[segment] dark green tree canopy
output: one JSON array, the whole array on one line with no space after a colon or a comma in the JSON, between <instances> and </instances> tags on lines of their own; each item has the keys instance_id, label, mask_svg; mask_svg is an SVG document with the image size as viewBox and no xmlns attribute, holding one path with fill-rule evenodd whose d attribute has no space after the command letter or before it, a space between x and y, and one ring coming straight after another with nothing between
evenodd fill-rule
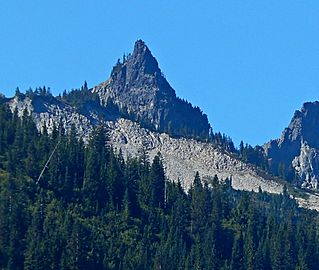
<instances>
[{"instance_id":1,"label":"dark green tree canopy","mask_svg":"<svg viewBox=\"0 0 319 270\"><path fill-rule=\"evenodd\" d=\"M56 129L50 135L44 130L42 134L38 132L30 116L26 114L20 119L4 105L0 106L0 269L95 269L237 269L318 269L319 262L318 213L299 208L286 189L283 195L270 195L263 192L254 193L232 190L228 181L216 178L208 184L197 172L189 192L184 191L180 181L172 182L166 179L160 153L150 160L146 151L142 149L139 158L124 159L121 151L114 151L108 144L108 131L102 127L95 129L87 146L77 138L74 128L67 134ZM57 148L37 185L37 179L49 156ZM242 145L241 150L243 156L248 153Z\"/></svg>"}]
</instances>

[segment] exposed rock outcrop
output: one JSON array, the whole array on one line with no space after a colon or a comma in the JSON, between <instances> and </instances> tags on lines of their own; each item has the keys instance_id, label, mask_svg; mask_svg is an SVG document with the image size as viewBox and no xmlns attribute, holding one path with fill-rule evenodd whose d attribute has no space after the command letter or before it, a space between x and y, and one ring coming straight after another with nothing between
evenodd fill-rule
<instances>
[{"instance_id":1,"label":"exposed rock outcrop","mask_svg":"<svg viewBox=\"0 0 319 270\"><path fill-rule=\"evenodd\" d=\"M32 116L34 120L39 131L43 131L44 127L50 134L54 127L63 127L66 131L70 130L72 125L74 125L76 129L79 136L87 139L92 129L94 123L98 123L98 117L94 113L86 115L81 114L75 111L73 107L66 104L56 98L52 96L39 96L35 95L31 98L22 94L15 97L9 101L9 105L12 111L17 112L19 117L26 113Z\"/></svg>"},{"instance_id":2,"label":"exposed rock outcrop","mask_svg":"<svg viewBox=\"0 0 319 270\"><path fill-rule=\"evenodd\" d=\"M319 177L319 101L305 103L300 111L296 111L288 127L283 132L280 138L272 141L264 145L265 152L269 159L271 168L275 174L279 167L287 173L290 170L296 175L292 180L294 184L312 189L317 189Z\"/></svg>"},{"instance_id":3,"label":"exposed rock outcrop","mask_svg":"<svg viewBox=\"0 0 319 270\"><path fill-rule=\"evenodd\" d=\"M194 107L189 103L176 97L175 92L165 78L160 69L157 61L143 41L139 40L135 43L134 52L125 59L123 63L119 62L114 66L109 79L105 82L93 88L93 92L98 94L103 105L107 104L109 98L122 109L120 110L126 113L133 119L141 123L148 128L161 132L165 132L175 136L179 136L200 138L204 139L208 137L210 128L207 117L198 107Z\"/></svg>"},{"instance_id":4,"label":"exposed rock outcrop","mask_svg":"<svg viewBox=\"0 0 319 270\"><path fill-rule=\"evenodd\" d=\"M307 142L302 141L301 147L300 150L300 155L295 157L292 162L292 165L295 170L297 175L300 180L301 187L306 188L317 190L318 186L319 159L319 150L315 148L311 148L307 143Z\"/></svg>"}]
</instances>

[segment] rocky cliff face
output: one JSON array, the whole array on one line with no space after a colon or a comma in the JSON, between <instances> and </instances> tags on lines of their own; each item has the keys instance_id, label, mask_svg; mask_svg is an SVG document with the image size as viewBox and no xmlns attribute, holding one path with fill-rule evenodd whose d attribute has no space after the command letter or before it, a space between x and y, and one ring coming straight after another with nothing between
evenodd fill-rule
<instances>
[{"instance_id":1,"label":"rocky cliff face","mask_svg":"<svg viewBox=\"0 0 319 270\"><path fill-rule=\"evenodd\" d=\"M265 152L269 159L271 167L274 173L279 168L287 173L291 171L296 175L292 180L295 184L312 189L317 189L319 177L319 101L305 103L300 111L296 111L288 127L283 132L279 139L271 141L264 146Z\"/></svg>"},{"instance_id":2,"label":"rocky cliff face","mask_svg":"<svg viewBox=\"0 0 319 270\"><path fill-rule=\"evenodd\" d=\"M139 122L144 126L157 131L169 133L171 135L207 139L210 127L206 115L202 113L198 107L194 108L191 104L176 97L175 92L164 77L158 65L159 64L143 41L139 40L135 44L133 53L123 60L123 63L119 62L115 65L108 80L93 88L93 92L98 94L103 105L110 99L120 107L121 111L130 116L130 118Z\"/></svg>"}]
</instances>

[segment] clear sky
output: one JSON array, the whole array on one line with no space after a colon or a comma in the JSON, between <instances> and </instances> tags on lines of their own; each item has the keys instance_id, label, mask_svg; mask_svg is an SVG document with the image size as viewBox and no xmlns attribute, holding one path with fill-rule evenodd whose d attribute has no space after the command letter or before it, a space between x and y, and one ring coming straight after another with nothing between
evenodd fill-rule
<instances>
[{"instance_id":1,"label":"clear sky","mask_svg":"<svg viewBox=\"0 0 319 270\"><path fill-rule=\"evenodd\" d=\"M119 1L97 0L2 0L0 4L0 91L10 98L18 85L21 91L39 86L49 86L55 95L66 89L79 88L86 79L90 87L107 79L114 64L125 53L131 52L135 41L139 39L143 39L157 59L164 74L179 96L200 107L207 115L215 131L220 131L232 137L237 145L241 139L253 145L262 144L272 138L277 138L288 124L295 110L300 108L303 102L319 100L319 0L313 0L223 0L177 1L123 0Z\"/></svg>"}]
</instances>

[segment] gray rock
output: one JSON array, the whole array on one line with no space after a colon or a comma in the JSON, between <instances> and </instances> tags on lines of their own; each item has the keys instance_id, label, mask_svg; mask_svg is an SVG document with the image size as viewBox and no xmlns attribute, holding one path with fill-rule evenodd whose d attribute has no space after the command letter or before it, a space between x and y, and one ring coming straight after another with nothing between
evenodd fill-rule
<instances>
[{"instance_id":1,"label":"gray rock","mask_svg":"<svg viewBox=\"0 0 319 270\"><path fill-rule=\"evenodd\" d=\"M319 159L319 150L315 148L310 147L307 142L302 141L301 147L300 150L300 155L295 157L292 162L293 168L295 169L296 173L301 181L300 183L302 188L306 188L310 189L317 190L318 186Z\"/></svg>"},{"instance_id":2,"label":"gray rock","mask_svg":"<svg viewBox=\"0 0 319 270\"><path fill-rule=\"evenodd\" d=\"M112 70L110 78L105 82L93 88L93 92L99 95L102 105L106 105L109 99L110 99L135 120L136 120L148 127L161 132L166 132L178 136L192 135L196 137L208 138L210 126L206 116L197 108L192 107L191 104L176 97L176 93L167 81L159 68L157 60L155 59L148 48L143 41L140 40L135 43L133 54L128 56L123 63L118 62Z\"/></svg>"},{"instance_id":3,"label":"gray rock","mask_svg":"<svg viewBox=\"0 0 319 270\"><path fill-rule=\"evenodd\" d=\"M317 189L319 176L319 157L318 153L319 149L319 101L315 102L309 102L305 103L300 111L296 111L288 127L283 132L279 139L271 141L264 145L265 152L269 159L271 167L274 173L278 173L275 170L277 169L280 163L283 164L286 171L290 169L294 170L296 176L293 180L294 184L312 189Z\"/></svg>"}]
</instances>

